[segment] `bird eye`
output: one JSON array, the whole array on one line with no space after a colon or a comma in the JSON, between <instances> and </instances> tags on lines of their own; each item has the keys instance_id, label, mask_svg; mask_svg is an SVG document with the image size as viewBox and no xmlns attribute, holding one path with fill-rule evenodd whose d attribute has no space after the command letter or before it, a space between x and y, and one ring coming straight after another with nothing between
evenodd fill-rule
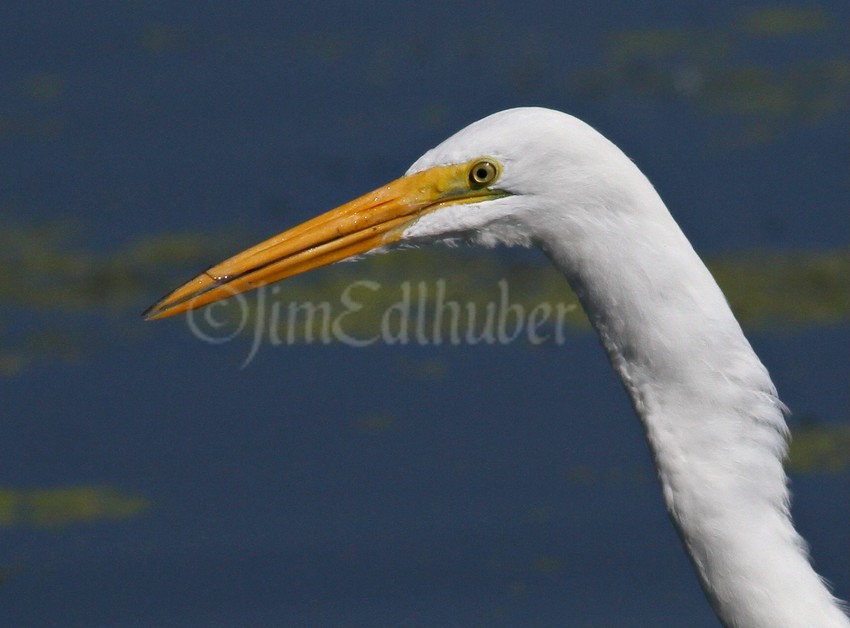
<instances>
[{"instance_id":1,"label":"bird eye","mask_svg":"<svg viewBox=\"0 0 850 628\"><path fill-rule=\"evenodd\" d=\"M498 170L496 166L493 162L487 160L483 160L475 163L470 170L469 175L469 181L472 186L476 188L486 186L495 180L498 175Z\"/></svg>"}]
</instances>

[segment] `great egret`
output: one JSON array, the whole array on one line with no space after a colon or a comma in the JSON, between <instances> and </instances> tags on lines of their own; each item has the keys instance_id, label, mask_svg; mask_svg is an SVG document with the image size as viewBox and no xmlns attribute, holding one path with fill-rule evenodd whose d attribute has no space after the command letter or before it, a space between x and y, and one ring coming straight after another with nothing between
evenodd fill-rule
<instances>
[{"instance_id":1,"label":"great egret","mask_svg":"<svg viewBox=\"0 0 850 628\"><path fill-rule=\"evenodd\" d=\"M808 561L805 543L795 530L790 517L787 481L782 465L788 433L782 405L767 372L743 334L719 288L645 176L618 148L589 126L568 114L539 108L518 108L497 113L468 126L417 160L402 178L255 246L205 271L152 306L144 315L151 320L176 314L336 261L370 251L457 238L490 247L499 244L540 247L571 282L645 428L668 511L679 532L711 605L726 626L775 628L850 627L850 621Z\"/></svg>"}]
</instances>

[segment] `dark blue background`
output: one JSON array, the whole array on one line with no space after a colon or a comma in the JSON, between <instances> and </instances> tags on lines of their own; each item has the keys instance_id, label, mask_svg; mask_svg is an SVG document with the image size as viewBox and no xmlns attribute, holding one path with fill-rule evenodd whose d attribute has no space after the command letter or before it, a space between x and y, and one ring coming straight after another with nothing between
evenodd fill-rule
<instances>
[{"instance_id":1,"label":"dark blue background","mask_svg":"<svg viewBox=\"0 0 850 628\"><path fill-rule=\"evenodd\" d=\"M394 347L268 346L242 371L247 342L205 345L180 321L142 324L137 312L170 287L153 280L128 306L107 310L4 306L3 337L10 344L36 329L72 324L79 348L68 358L38 359L1 379L0 484L17 492L76 485L109 485L151 504L137 517L47 528L22 522L0 528L0 617L13 626L447 625L717 626L664 510L641 429L595 338L576 330L565 346ZM534 104L563 109L590 122L624 149L653 181L699 251L714 256L748 250L831 250L848 244L847 76L837 72L838 105L818 112L812 93L828 89L815 68L848 66L848 7L841 2L789 5L816 24L770 35L753 26L755 9L736 3L459 3L88 3L6 2L0 8L0 212L9 225L65 225L77 247L104 255L151 234L233 232L239 248L395 178L422 152L469 122L502 108ZM849 421L847 323L748 333L791 409L827 424ZM820 570L844 598L850 597L849 471L794 476L794 515ZM626 38L661 32L682 34L668 53L627 56ZM779 91L757 85L813 75ZM756 67L749 80L734 72Z\"/></svg>"}]
</instances>

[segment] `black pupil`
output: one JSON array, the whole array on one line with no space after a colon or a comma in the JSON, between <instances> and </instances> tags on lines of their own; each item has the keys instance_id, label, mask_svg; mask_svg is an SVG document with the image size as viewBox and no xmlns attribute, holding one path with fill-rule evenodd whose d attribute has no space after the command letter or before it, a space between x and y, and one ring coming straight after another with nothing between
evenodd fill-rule
<instances>
[{"instance_id":1,"label":"black pupil","mask_svg":"<svg viewBox=\"0 0 850 628\"><path fill-rule=\"evenodd\" d=\"M476 172L476 176L477 180L482 181L486 179L488 174L488 172L486 168L482 167L479 167Z\"/></svg>"}]
</instances>

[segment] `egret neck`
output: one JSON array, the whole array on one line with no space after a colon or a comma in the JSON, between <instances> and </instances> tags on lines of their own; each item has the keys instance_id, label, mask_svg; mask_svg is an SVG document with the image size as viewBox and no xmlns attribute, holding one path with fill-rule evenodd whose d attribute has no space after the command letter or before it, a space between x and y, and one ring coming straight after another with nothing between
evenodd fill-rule
<instances>
[{"instance_id":1,"label":"egret neck","mask_svg":"<svg viewBox=\"0 0 850 628\"><path fill-rule=\"evenodd\" d=\"M848 620L808 560L805 542L795 531L789 515L789 496L782 461L787 449L784 410L766 370L753 351L718 286L646 178L624 155L617 181L599 181L599 186L619 193L594 196L589 204L615 202L633 207L584 207L598 217L615 214L641 215L640 229L626 221L581 221L579 236L564 238L569 229L540 227L536 240L573 286L642 422L655 461L666 507L687 549L705 592L726 626L780 627L849 626ZM562 220L570 224L575 207Z\"/></svg>"}]
</instances>

